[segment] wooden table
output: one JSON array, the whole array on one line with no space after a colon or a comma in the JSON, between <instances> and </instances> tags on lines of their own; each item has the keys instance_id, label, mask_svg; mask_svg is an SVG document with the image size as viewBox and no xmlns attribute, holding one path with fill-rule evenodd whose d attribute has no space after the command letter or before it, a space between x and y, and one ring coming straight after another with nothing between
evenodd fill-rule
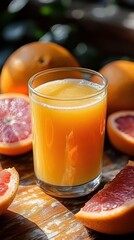
<instances>
[{"instance_id":1,"label":"wooden table","mask_svg":"<svg viewBox=\"0 0 134 240\"><path fill-rule=\"evenodd\" d=\"M84 227L81 223L76 220L74 215L84 204L91 196L91 193L88 196L75 199L57 199L50 196L46 194L36 185L35 178L33 170L33 163L32 152L25 155L16 157L8 157L0 155L0 163L2 168L5 168L15 166L20 176L20 183L18 191L16 196L14 200L4 215L0 216L0 240L43 240L47 239L62 240L80 240L84 239L99 240L116 240L120 238L128 240L134 239L134 234L119 236L114 236L98 233ZM111 146L106 146L104 154L103 175L102 181L99 187L100 188L116 174L127 162L130 158L128 157L130 156L122 155L111 148Z\"/></svg>"}]
</instances>

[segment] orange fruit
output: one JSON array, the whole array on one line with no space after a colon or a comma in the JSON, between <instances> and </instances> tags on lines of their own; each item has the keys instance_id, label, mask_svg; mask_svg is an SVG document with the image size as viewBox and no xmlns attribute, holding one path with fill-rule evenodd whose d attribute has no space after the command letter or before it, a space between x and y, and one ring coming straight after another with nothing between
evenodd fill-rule
<instances>
[{"instance_id":1,"label":"orange fruit","mask_svg":"<svg viewBox=\"0 0 134 240\"><path fill-rule=\"evenodd\" d=\"M118 60L109 63L103 66L99 71L108 81L108 105L107 112L108 114L112 113L116 111L125 110L134 110L134 62L125 60Z\"/></svg>"},{"instance_id":2,"label":"orange fruit","mask_svg":"<svg viewBox=\"0 0 134 240\"><path fill-rule=\"evenodd\" d=\"M79 220L87 227L96 231L109 234L125 234L129 233L134 232L134 161L130 161L115 177L112 181L105 185L103 189L96 193L85 205L75 216Z\"/></svg>"},{"instance_id":3,"label":"orange fruit","mask_svg":"<svg viewBox=\"0 0 134 240\"><path fill-rule=\"evenodd\" d=\"M0 173L0 215L3 214L10 205L15 197L15 195L16 195L19 183L19 175L15 168L13 167L14 168L9 168L1 170Z\"/></svg>"},{"instance_id":4,"label":"orange fruit","mask_svg":"<svg viewBox=\"0 0 134 240\"><path fill-rule=\"evenodd\" d=\"M61 46L57 44L50 42L34 42L26 44L19 48L11 54L4 64L1 73L1 83L0 85L2 94L3 93L19 93L28 94L28 81L30 77L36 73L47 69L56 67L79 66L78 62L75 58L68 50Z\"/></svg>"},{"instance_id":5,"label":"orange fruit","mask_svg":"<svg viewBox=\"0 0 134 240\"><path fill-rule=\"evenodd\" d=\"M114 147L120 151L129 155L134 155L134 111L119 111L109 115L107 119L107 133L110 141Z\"/></svg>"},{"instance_id":6,"label":"orange fruit","mask_svg":"<svg viewBox=\"0 0 134 240\"><path fill-rule=\"evenodd\" d=\"M10 155L17 155L25 153L31 150L32 148L32 138L30 108L29 98L27 95L19 94L12 94L6 93L8 94L0 94L0 152L1 154Z\"/></svg>"}]
</instances>

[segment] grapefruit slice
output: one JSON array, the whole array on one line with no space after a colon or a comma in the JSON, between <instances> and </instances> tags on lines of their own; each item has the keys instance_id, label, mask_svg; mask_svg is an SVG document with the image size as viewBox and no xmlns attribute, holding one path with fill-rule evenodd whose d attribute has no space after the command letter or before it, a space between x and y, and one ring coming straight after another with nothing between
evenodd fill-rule
<instances>
[{"instance_id":1,"label":"grapefruit slice","mask_svg":"<svg viewBox=\"0 0 134 240\"><path fill-rule=\"evenodd\" d=\"M104 186L104 188L95 194L75 216L79 220L87 227L96 231L109 234L125 234L129 233L134 232L134 161L129 161L127 165L116 175L114 179Z\"/></svg>"},{"instance_id":2,"label":"grapefruit slice","mask_svg":"<svg viewBox=\"0 0 134 240\"><path fill-rule=\"evenodd\" d=\"M107 123L107 131L109 139L113 146L120 151L129 155L134 155L134 111L117 111L119 112L112 113L112 114L108 116Z\"/></svg>"},{"instance_id":3,"label":"grapefruit slice","mask_svg":"<svg viewBox=\"0 0 134 240\"><path fill-rule=\"evenodd\" d=\"M12 202L17 192L18 187L19 183L19 175L15 168L13 167L14 168L9 168L1 170L0 173L0 215L3 214L10 205Z\"/></svg>"},{"instance_id":4,"label":"grapefruit slice","mask_svg":"<svg viewBox=\"0 0 134 240\"><path fill-rule=\"evenodd\" d=\"M8 94L0 94L0 152L1 154L10 155L16 155L23 154L31 150L32 148L32 137L31 122L30 107L29 98L27 95L19 94L10 94L6 93Z\"/></svg>"}]
</instances>

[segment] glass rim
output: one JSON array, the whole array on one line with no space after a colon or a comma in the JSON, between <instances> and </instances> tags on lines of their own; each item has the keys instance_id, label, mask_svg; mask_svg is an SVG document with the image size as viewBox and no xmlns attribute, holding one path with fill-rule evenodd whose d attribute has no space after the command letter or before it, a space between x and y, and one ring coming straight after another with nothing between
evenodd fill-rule
<instances>
[{"instance_id":1,"label":"glass rim","mask_svg":"<svg viewBox=\"0 0 134 240\"><path fill-rule=\"evenodd\" d=\"M38 72L31 76L28 82L28 86L30 91L37 96L38 96L45 99L61 101L75 101L82 100L94 97L100 94L106 89L108 84L108 80L100 73L94 70L89 68L77 67L59 67L57 68L51 68L44 70ZM36 78L37 77L44 75L46 73L57 72L64 71L62 70L70 72L75 70L78 71L89 74L97 75L99 77L103 80L103 83L102 88L95 93L88 95L87 95L83 97L69 98L56 97L48 96L50 95L40 93L33 88L32 85L33 82ZM59 79L54 79L54 81L58 80Z\"/></svg>"}]
</instances>

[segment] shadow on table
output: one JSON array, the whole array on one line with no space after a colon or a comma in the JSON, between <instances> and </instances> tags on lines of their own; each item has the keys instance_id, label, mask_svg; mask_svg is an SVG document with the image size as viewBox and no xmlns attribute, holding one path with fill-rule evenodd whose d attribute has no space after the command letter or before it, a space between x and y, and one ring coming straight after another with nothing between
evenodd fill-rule
<instances>
[{"instance_id":1,"label":"shadow on table","mask_svg":"<svg viewBox=\"0 0 134 240\"><path fill-rule=\"evenodd\" d=\"M0 217L0 240L29 240L33 239L40 240L48 240L48 238L46 235L36 224L29 220L18 214L7 210L6 213L1 216Z\"/></svg>"}]
</instances>

